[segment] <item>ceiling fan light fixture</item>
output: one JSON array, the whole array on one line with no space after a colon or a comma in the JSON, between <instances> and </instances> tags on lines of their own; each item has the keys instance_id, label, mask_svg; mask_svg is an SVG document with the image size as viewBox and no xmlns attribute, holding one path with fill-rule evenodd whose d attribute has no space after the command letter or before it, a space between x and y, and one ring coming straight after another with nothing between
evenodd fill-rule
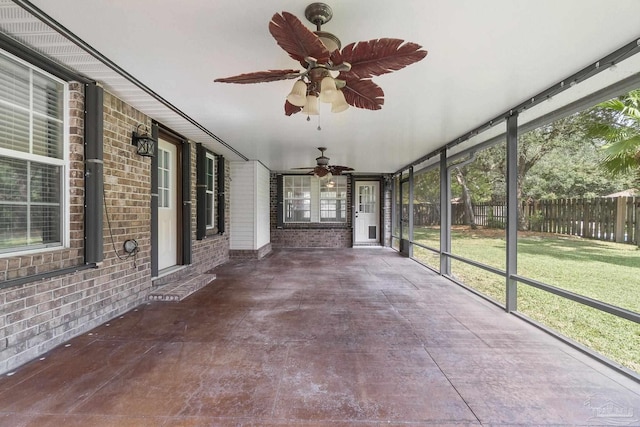
<instances>
[{"instance_id":1,"label":"ceiling fan light fixture","mask_svg":"<svg viewBox=\"0 0 640 427\"><path fill-rule=\"evenodd\" d=\"M315 2L308 5L305 10L305 16L309 22L316 26L316 31L309 30L294 14L287 12L277 13L273 15L269 24L269 31L279 46L293 59L302 66L305 70L287 69L252 72L224 78L216 78L215 82L243 84L269 82L293 79L300 79L288 95L284 107L285 115L290 116L301 111L309 115L318 115L318 95L321 102L332 103L331 112L345 111L350 106L370 110L380 110L384 102L384 93L380 87L372 81L371 77L399 70L423 59L429 53L418 44L395 38L382 38L351 43L342 49L340 40L333 34L322 30L322 26L332 19L333 11L326 3Z\"/></svg>"},{"instance_id":2,"label":"ceiling fan light fixture","mask_svg":"<svg viewBox=\"0 0 640 427\"><path fill-rule=\"evenodd\" d=\"M317 168L314 172L314 176L322 181L329 181L333 176L333 175L328 169L324 168Z\"/></svg>"},{"instance_id":3,"label":"ceiling fan light fixture","mask_svg":"<svg viewBox=\"0 0 640 427\"><path fill-rule=\"evenodd\" d=\"M304 107L307 101L306 97L307 91L307 87L306 83L302 80L297 80L294 84L291 91L286 98L288 102L295 106Z\"/></svg>"},{"instance_id":4,"label":"ceiling fan light fixture","mask_svg":"<svg viewBox=\"0 0 640 427\"><path fill-rule=\"evenodd\" d=\"M323 31L315 31L314 34L316 34L320 40L330 53L341 49L341 42L336 36L331 33Z\"/></svg>"},{"instance_id":5,"label":"ceiling fan light fixture","mask_svg":"<svg viewBox=\"0 0 640 427\"><path fill-rule=\"evenodd\" d=\"M346 101L343 91L338 89L331 104L332 104L331 108L331 112L333 113L337 113L342 112L348 109L349 105Z\"/></svg>"},{"instance_id":6,"label":"ceiling fan light fixture","mask_svg":"<svg viewBox=\"0 0 640 427\"><path fill-rule=\"evenodd\" d=\"M306 98L306 102L302 110L303 113L309 115L319 115L318 102L318 97L310 94Z\"/></svg>"},{"instance_id":7,"label":"ceiling fan light fixture","mask_svg":"<svg viewBox=\"0 0 640 427\"><path fill-rule=\"evenodd\" d=\"M328 76L322 79L320 84L321 90L320 89L319 101L327 103L332 103L336 99L337 93L336 82L332 77Z\"/></svg>"}]
</instances>

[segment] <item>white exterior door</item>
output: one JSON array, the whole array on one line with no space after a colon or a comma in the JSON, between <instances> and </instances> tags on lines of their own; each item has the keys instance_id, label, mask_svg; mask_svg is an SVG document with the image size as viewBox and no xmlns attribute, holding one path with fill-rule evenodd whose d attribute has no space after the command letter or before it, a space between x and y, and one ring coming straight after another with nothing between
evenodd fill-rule
<instances>
[{"instance_id":1,"label":"white exterior door","mask_svg":"<svg viewBox=\"0 0 640 427\"><path fill-rule=\"evenodd\" d=\"M370 243L376 243L380 241L379 211L379 182L375 181L356 181L355 186L356 197L355 214L355 244Z\"/></svg>"},{"instance_id":2,"label":"white exterior door","mask_svg":"<svg viewBox=\"0 0 640 427\"><path fill-rule=\"evenodd\" d=\"M177 189L178 179L177 158L178 151L175 145L161 139L159 139L158 150L158 269L160 270L177 265L178 209Z\"/></svg>"}]
</instances>

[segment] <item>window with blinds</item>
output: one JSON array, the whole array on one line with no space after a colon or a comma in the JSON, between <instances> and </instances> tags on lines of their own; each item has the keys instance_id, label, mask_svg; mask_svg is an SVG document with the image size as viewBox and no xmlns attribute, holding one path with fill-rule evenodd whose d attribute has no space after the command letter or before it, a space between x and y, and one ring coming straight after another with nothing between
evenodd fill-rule
<instances>
[{"instance_id":1,"label":"window with blinds","mask_svg":"<svg viewBox=\"0 0 640 427\"><path fill-rule=\"evenodd\" d=\"M0 253L4 253L45 247L62 245L64 209L64 172L66 163L64 149L65 108L67 84L0 52Z\"/></svg>"}]
</instances>

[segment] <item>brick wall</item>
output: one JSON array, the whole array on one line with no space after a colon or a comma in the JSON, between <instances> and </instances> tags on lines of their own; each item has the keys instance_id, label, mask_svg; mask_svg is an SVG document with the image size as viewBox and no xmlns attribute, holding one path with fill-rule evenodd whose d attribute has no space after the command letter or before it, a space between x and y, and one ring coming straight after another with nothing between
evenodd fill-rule
<instances>
[{"instance_id":1,"label":"brick wall","mask_svg":"<svg viewBox=\"0 0 640 427\"><path fill-rule=\"evenodd\" d=\"M344 224L322 224L318 223L306 224L297 223L295 224L285 224L282 229L277 227L277 208L278 204L277 195L277 174L272 173L270 177L270 216L271 220L270 227L270 235L272 248L340 248L351 247L353 238L352 221L352 184L351 179L347 179L347 222Z\"/></svg>"},{"instance_id":2,"label":"brick wall","mask_svg":"<svg viewBox=\"0 0 640 427\"><path fill-rule=\"evenodd\" d=\"M151 287L150 254L151 185L150 181L151 159L137 155L131 141L131 132L140 123L151 125L150 119L119 99L105 92L104 97L104 175L105 205L108 217L103 212L104 261L96 268L0 289L0 374L9 371L62 343L143 303ZM84 220L84 93L82 84L70 84L70 161L68 194L70 199L70 247L37 254L5 258L0 259L0 282L75 266L83 268ZM192 149L192 236L193 263L184 272L204 272L228 260L229 254L228 235L214 235L198 242L195 237L195 182L195 149ZM131 237L138 242L140 251L135 258L124 258L122 243ZM226 180L226 195L230 190L229 179ZM229 228L229 215L227 202L227 231Z\"/></svg>"},{"instance_id":3,"label":"brick wall","mask_svg":"<svg viewBox=\"0 0 640 427\"><path fill-rule=\"evenodd\" d=\"M304 229L299 228L295 229L288 229L272 230L271 234L272 244L272 248L345 248L352 247L352 233L351 229L338 229L334 228L320 229Z\"/></svg>"}]
</instances>

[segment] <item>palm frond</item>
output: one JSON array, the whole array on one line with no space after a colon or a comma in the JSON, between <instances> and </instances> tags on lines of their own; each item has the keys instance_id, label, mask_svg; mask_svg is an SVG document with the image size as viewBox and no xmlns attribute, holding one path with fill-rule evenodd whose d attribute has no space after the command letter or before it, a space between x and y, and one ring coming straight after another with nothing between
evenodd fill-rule
<instances>
[{"instance_id":1,"label":"palm frond","mask_svg":"<svg viewBox=\"0 0 640 427\"><path fill-rule=\"evenodd\" d=\"M344 47L341 52L342 60L351 64L351 69L348 73L350 77L354 78L363 79L396 71L421 60L427 55L427 51L421 50L421 46L415 43L409 42L404 43L404 40L391 38L384 38L352 43Z\"/></svg>"},{"instance_id":2,"label":"palm frond","mask_svg":"<svg viewBox=\"0 0 640 427\"><path fill-rule=\"evenodd\" d=\"M384 102L384 92L379 86L369 79L349 79L341 73L338 77L340 79L346 80L346 86L342 89L345 99L348 104L358 108L373 110L377 110L381 109Z\"/></svg>"},{"instance_id":3,"label":"palm frond","mask_svg":"<svg viewBox=\"0 0 640 427\"><path fill-rule=\"evenodd\" d=\"M287 69L289 70L273 70L247 73L225 78L218 78L213 81L216 82L231 83L242 84L249 84L265 82L271 82L276 81L296 78L300 76L300 70Z\"/></svg>"},{"instance_id":4,"label":"palm frond","mask_svg":"<svg viewBox=\"0 0 640 427\"><path fill-rule=\"evenodd\" d=\"M326 62L329 58L329 53L324 45L315 34L306 27L297 17L290 13L286 12L282 12L282 14L274 14L269 25L269 30L279 46L287 52L291 58L304 64L307 57L312 57L319 62Z\"/></svg>"},{"instance_id":5,"label":"palm frond","mask_svg":"<svg viewBox=\"0 0 640 427\"><path fill-rule=\"evenodd\" d=\"M640 90L634 90L625 95L598 104L594 109L597 120L588 127L587 136L606 143L602 148L606 154L601 164L606 169L614 176L632 173L640 180ZM599 108L602 114L596 113Z\"/></svg>"},{"instance_id":6,"label":"palm frond","mask_svg":"<svg viewBox=\"0 0 640 427\"><path fill-rule=\"evenodd\" d=\"M603 146L603 150L605 151L605 157L603 164L607 170L614 174L620 174L630 172L640 168L640 135L636 135L627 139L615 141Z\"/></svg>"}]
</instances>

